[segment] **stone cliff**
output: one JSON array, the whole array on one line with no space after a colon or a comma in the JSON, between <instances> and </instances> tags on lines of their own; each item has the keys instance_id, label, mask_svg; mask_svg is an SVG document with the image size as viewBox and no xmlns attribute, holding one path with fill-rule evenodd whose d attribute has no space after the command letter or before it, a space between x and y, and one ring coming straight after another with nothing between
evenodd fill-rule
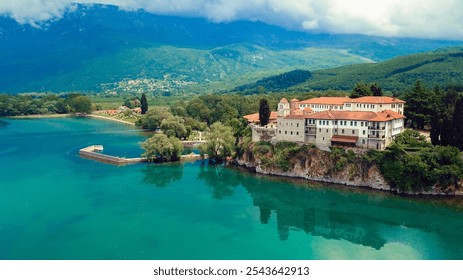
<instances>
[{"instance_id":1,"label":"stone cliff","mask_svg":"<svg viewBox=\"0 0 463 280\"><path fill-rule=\"evenodd\" d=\"M368 158L367 151L356 149L337 149L330 152L321 150L312 146L299 146L293 147L287 152L279 152L270 143L266 146L261 144L251 143L248 149L234 161L237 165L246 167L253 170L258 173L263 174L308 179L308 180L353 186L366 187L374 189L401 193L400 191L392 187L387 181L382 174L379 166L375 161ZM406 193L409 194L446 195L463 195L463 191L435 186L429 191L424 191L420 193Z\"/></svg>"}]
</instances>

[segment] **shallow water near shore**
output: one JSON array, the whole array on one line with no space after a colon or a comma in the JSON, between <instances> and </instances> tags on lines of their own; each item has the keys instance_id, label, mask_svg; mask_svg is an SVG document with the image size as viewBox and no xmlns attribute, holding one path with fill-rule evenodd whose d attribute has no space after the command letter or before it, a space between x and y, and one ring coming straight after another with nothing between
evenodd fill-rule
<instances>
[{"instance_id":1,"label":"shallow water near shore","mask_svg":"<svg viewBox=\"0 0 463 280\"><path fill-rule=\"evenodd\" d=\"M425 198L403 197L386 193L346 187L314 184L304 181L262 176L220 166L211 166L202 161L156 165L138 164L119 167L83 159L78 156L78 149L95 144L104 145L107 154L137 158L141 152L138 144L147 137L134 127L100 120L84 118L0 120L0 249L0 259L218 259L463 259L463 209L462 198Z\"/></svg>"}]
</instances>

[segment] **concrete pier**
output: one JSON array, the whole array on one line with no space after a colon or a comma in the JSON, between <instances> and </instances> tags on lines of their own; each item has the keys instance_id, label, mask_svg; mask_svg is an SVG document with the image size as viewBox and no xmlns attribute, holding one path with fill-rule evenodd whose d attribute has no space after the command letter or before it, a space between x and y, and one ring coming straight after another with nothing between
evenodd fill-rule
<instances>
[{"instance_id":1,"label":"concrete pier","mask_svg":"<svg viewBox=\"0 0 463 280\"><path fill-rule=\"evenodd\" d=\"M121 157L106 155L101 153L104 149L102 145L93 145L79 150L79 154L81 157L101 162L110 164L119 165L124 165L133 163L146 162L147 162L147 158L129 158Z\"/></svg>"}]
</instances>

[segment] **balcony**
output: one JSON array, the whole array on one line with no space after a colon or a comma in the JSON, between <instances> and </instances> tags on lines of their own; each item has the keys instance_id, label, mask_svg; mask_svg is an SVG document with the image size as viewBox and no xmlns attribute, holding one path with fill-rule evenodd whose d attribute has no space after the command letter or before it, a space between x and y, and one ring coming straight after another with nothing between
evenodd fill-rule
<instances>
[{"instance_id":1,"label":"balcony","mask_svg":"<svg viewBox=\"0 0 463 280\"><path fill-rule=\"evenodd\" d=\"M373 139L378 139L380 140L385 139L385 135L368 135L368 138Z\"/></svg>"},{"instance_id":2,"label":"balcony","mask_svg":"<svg viewBox=\"0 0 463 280\"><path fill-rule=\"evenodd\" d=\"M387 128L384 126L380 127L382 126L369 126L368 129L371 130L384 130Z\"/></svg>"}]
</instances>

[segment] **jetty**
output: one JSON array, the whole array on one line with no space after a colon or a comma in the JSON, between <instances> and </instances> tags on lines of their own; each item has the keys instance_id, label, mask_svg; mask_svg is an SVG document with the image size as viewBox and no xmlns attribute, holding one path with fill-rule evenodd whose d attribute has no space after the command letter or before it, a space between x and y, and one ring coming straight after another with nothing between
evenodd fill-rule
<instances>
[{"instance_id":1,"label":"jetty","mask_svg":"<svg viewBox=\"0 0 463 280\"><path fill-rule=\"evenodd\" d=\"M130 164L134 163L147 162L147 158L130 158L114 156L103 154L101 153L104 149L103 145L93 145L79 150L79 155L84 158L93 160L105 163L117 165L123 165Z\"/></svg>"},{"instance_id":2,"label":"jetty","mask_svg":"<svg viewBox=\"0 0 463 280\"><path fill-rule=\"evenodd\" d=\"M116 165L121 166L128 164L139 163L144 162L148 162L147 158L140 157L142 158L132 158L120 157L103 154L101 153L104 149L103 145L93 145L79 150L79 155L84 158L104 163ZM207 155L202 156L194 153L189 154L181 156L181 160L186 161L193 161L202 159L207 157Z\"/></svg>"}]
</instances>

